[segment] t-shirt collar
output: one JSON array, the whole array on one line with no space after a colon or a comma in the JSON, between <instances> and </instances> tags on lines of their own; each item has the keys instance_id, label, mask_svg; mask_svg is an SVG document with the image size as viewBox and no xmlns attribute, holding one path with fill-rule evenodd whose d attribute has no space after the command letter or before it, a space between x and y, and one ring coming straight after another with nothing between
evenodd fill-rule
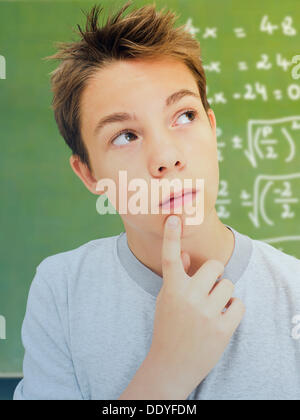
<instances>
[{"instance_id":1,"label":"t-shirt collar","mask_svg":"<svg viewBox=\"0 0 300 420\"><path fill-rule=\"evenodd\" d=\"M126 232L121 232L117 238L117 252L122 265L132 279L143 289L154 297L157 297L163 283L163 279L140 261L132 252L128 245ZM224 269L223 278L227 278L235 283L241 278L249 262L252 252L253 244L250 237L239 232L229 225L224 225L233 232L235 240L234 249L230 258Z\"/></svg>"}]
</instances>

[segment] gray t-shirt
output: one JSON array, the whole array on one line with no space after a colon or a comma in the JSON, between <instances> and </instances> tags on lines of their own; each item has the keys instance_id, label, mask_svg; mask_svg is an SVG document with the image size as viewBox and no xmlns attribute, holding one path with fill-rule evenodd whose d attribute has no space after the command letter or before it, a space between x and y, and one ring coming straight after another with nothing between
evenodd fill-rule
<instances>
[{"instance_id":1,"label":"gray t-shirt","mask_svg":"<svg viewBox=\"0 0 300 420\"><path fill-rule=\"evenodd\" d=\"M23 378L15 388L14 399L118 399L130 382L149 351L152 339L156 299L162 285L163 279L139 261L128 247L126 232L119 235L93 240L75 249L47 257L38 266L30 288L25 316L22 327L22 340L25 351L23 366ZM235 285L234 296L239 297L246 306L245 315L218 363L188 397L189 400L240 399L300 399L300 260L281 251L264 242L255 240L227 225L235 235L235 246L231 257L225 268L223 276L230 279Z\"/></svg>"}]
</instances>

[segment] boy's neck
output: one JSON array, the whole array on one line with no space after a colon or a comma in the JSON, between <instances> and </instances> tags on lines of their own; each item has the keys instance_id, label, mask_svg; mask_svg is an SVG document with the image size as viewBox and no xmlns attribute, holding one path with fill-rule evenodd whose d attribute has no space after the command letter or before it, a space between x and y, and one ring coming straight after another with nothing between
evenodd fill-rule
<instances>
[{"instance_id":1,"label":"boy's neck","mask_svg":"<svg viewBox=\"0 0 300 420\"><path fill-rule=\"evenodd\" d=\"M206 215L204 222L200 225L193 228L194 232L192 235L181 237L181 250L189 253L191 261L190 267L188 271L188 275L192 276L199 268L203 263L209 259L216 259L222 262L225 266L228 262L233 252L235 243L234 234L220 221L214 208L210 214ZM162 247L162 238L154 235L148 236L147 232L143 235L130 227L125 225L128 244L130 249L138 260L155 273L162 277L161 257Z\"/></svg>"}]
</instances>

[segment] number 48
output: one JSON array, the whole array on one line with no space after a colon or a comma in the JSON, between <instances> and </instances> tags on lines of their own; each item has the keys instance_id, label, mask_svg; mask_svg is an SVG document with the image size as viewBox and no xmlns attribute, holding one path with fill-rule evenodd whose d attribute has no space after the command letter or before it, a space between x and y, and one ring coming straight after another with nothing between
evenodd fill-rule
<instances>
[{"instance_id":1,"label":"number 48","mask_svg":"<svg viewBox=\"0 0 300 420\"><path fill-rule=\"evenodd\" d=\"M292 36L296 35L297 31L296 30L292 25L293 21L291 16L286 16L283 20L281 24L283 34L288 36ZM272 25L269 19L268 15L264 15L261 21L260 28L261 31L272 35L275 30L278 29L278 25Z\"/></svg>"}]
</instances>

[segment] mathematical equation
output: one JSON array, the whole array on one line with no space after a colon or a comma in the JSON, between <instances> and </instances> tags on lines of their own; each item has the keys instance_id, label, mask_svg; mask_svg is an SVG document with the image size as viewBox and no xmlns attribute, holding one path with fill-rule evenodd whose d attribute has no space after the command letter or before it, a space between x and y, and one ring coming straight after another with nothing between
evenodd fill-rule
<instances>
[{"instance_id":1,"label":"mathematical equation","mask_svg":"<svg viewBox=\"0 0 300 420\"><path fill-rule=\"evenodd\" d=\"M258 30L269 35L272 35L279 31L285 36L293 36L297 35L297 31L294 25L292 16L285 16L281 21L276 24L272 24L270 20L268 15L264 15L258 25ZM218 27L205 27L203 32L199 27L195 27L192 22L192 18L188 18L188 19L184 26L185 30L195 37L197 33L204 32L201 36L204 40L210 38L214 39L218 38ZM236 38L247 38L247 33L245 27L237 27L232 29L232 31Z\"/></svg>"},{"instance_id":2,"label":"mathematical equation","mask_svg":"<svg viewBox=\"0 0 300 420\"><path fill-rule=\"evenodd\" d=\"M253 168L256 168L267 160L278 161L279 164L293 162L297 154L297 140L300 136L300 116L292 116L274 119L249 120L247 124L247 146L244 146L245 141L240 135L234 135L231 139L232 149L242 149L245 156ZM223 151L228 145L226 141L218 140L218 161L224 162L224 156ZM218 138L223 134L222 129L218 126L216 132ZM298 155L300 152L298 145Z\"/></svg>"},{"instance_id":3,"label":"mathematical equation","mask_svg":"<svg viewBox=\"0 0 300 420\"><path fill-rule=\"evenodd\" d=\"M244 85L244 89L243 92L234 92L229 96L235 100L241 100L252 101L257 99L257 98L264 102L274 99L278 101L285 99L288 99L292 101L296 101L300 100L300 85L295 83L288 85L286 89L275 89L268 92L267 86L258 82L254 82L253 84L248 83ZM207 99L210 105L215 104L227 104L229 98L225 95L224 91L214 93L212 96L208 96ZM209 93L209 88L207 85L207 93Z\"/></svg>"},{"instance_id":4,"label":"mathematical equation","mask_svg":"<svg viewBox=\"0 0 300 420\"><path fill-rule=\"evenodd\" d=\"M238 205L240 213L245 215L254 228L278 227L289 221L294 221L292 226L296 227L300 216L300 172L296 171L289 173L288 168L293 163L295 168L300 168L295 159L299 159L300 123L300 116L289 116L284 118L248 120L246 129L247 135L246 141L238 135L231 137L229 145L223 137L223 130L218 126L217 131L218 159L220 163L226 160L223 151L231 145L230 155L235 150L242 153L245 159L253 169L258 169L260 173L254 172L252 184L249 188L241 188L234 203L230 197L229 184L226 179L221 179L216 204L217 215L222 219L227 219L231 217L231 204ZM300 242L300 228L299 233L295 232L291 235L271 237L262 240L271 244L276 244L277 248L283 250L279 245L288 246L288 243ZM262 173L266 162L272 162L273 166L280 168L280 174L270 174ZM249 180L249 170L246 176Z\"/></svg>"},{"instance_id":5,"label":"mathematical equation","mask_svg":"<svg viewBox=\"0 0 300 420\"><path fill-rule=\"evenodd\" d=\"M279 68L285 72L289 71L290 68L294 63L295 65L294 56L289 60L289 59L285 57L280 53L276 53L275 57L273 57L273 61L268 53L262 53L259 60L250 65L245 61L238 61L236 69L240 71L256 70L267 71L271 70L275 66ZM221 73L222 69L221 68L221 61L212 61L207 64L203 64L203 69L207 72Z\"/></svg>"},{"instance_id":6,"label":"mathematical equation","mask_svg":"<svg viewBox=\"0 0 300 420\"><path fill-rule=\"evenodd\" d=\"M248 216L250 220L257 229L263 223L273 226L283 219L294 219L297 215L292 206L299 202L300 180L300 173L294 173L285 175L267 175L261 174L255 177L253 190L249 191L242 189L239 197L241 206L249 208ZM216 206L217 213L219 217L226 219L230 217L230 211L227 206L232 203L229 195L228 182L222 178L220 185Z\"/></svg>"},{"instance_id":7,"label":"mathematical equation","mask_svg":"<svg viewBox=\"0 0 300 420\"><path fill-rule=\"evenodd\" d=\"M241 90L228 93L222 91L216 92L210 91L210 84L207 82L207 87L208 101L210 105L218 105L227 104L229 100L238 101L250 101L259 100L263 102L275 100L278 101L285 100L296 101L300 100L300 85L296 83L289 83L288 86L277 86L271 87L257 80L253 82L244 83ZM271 56L268 52L260 53L250 64L244 60L238 60L235 66L237 67L233 69L230 61L231 68L226 68L226 72L231 74L236 70L239 72L255 71L266 72L274 71L275 67L280 69L285 73L291 71L291 78L295 80L300 78L300 63L296 64L300 59L300 55L294 55L300 52L299 46L298 51L294 51L293 55L289 57L278 52ZM284 16L280 22L271 22L269 15L263 15L256 25L251 25L251 30L254 28L267 36L273 35L280 31L284 36L295 37L298 33L296 26L291 16ZM194 26L191 17L185 22L184 29L194 37L198 34L204 39L218 39L218 27L206 27L202 30L198 27ZM214 60L203 64L203 67L206 73L222 74L222 63L218 60ZM234 27L231 32L238 38L247 38L247 32L245 28L241 27ZM226 30L226 37L228 33Z\"/></svg>"}]
</instances>

